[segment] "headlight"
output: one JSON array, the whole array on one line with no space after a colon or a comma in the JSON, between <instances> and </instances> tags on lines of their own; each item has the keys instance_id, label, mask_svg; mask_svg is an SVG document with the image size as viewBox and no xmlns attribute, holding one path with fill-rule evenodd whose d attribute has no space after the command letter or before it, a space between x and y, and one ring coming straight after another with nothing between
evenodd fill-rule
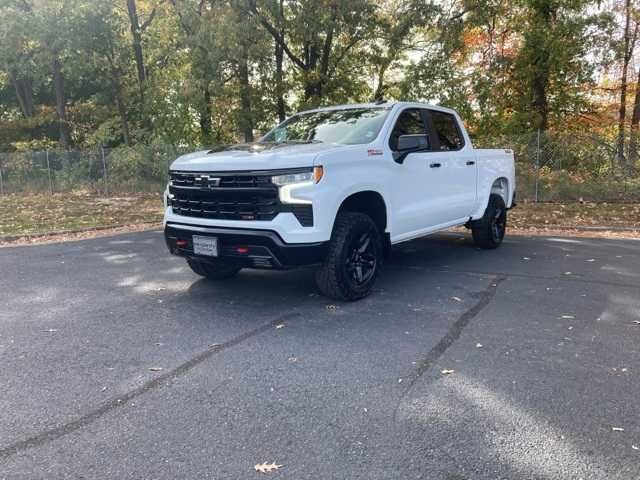
<instances>
[{"instance_id":1,"label":"headlight","mask_svg":"<svg viewBox=\"0 0 640 480\"><path fill-rule=\"evenodd\" d=\"M305 183L318 183L323 175L323 167L318 166L305 171L274 176L272 178L272 183L281 187L282 186Z\"/></svg>"},{"instance_id":2,"label":"headlight","mask_svg":"<svg viewBox=\"0 0 640 480\"><path fill-rule=\"evenodd\" d=\"M323 166L317 166L306 170L301 170L272 177L272 182L279 187L279 198L282 203L293 204L312 204L311 200L301 192L321 181L323 174Z\"/></svg>"}]
</instances>

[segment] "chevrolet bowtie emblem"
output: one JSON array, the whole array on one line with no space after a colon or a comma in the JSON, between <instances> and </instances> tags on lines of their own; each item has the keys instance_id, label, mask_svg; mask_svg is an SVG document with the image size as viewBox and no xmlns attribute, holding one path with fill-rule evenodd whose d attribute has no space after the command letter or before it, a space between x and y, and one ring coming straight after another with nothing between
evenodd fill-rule
<instances>
[{"instance_id":1,"label":"chevrolet bowtie emblem","mask_svg":"<svg viewBox=\"0 0 640 480\"><path fill-rule=\"evenodd\" d=\"M220 186L221 179L218 177L214 177L207 175L200 175L195 178L195 183L202 188L207 189L215 188Z\"/></svg>"}]
</instances>

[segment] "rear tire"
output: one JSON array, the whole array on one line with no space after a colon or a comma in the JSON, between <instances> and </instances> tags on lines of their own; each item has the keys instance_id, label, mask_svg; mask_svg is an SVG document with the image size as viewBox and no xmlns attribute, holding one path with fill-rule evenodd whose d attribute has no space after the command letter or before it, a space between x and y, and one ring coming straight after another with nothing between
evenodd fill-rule
<instances>
[{"instance_id":1,"label":"rear tire","mask_svg":"<svg viewBox=\"0 0 640 480\"><path fill-rule=\"evenodd\" d=\"M472 222L471 225L473 240L478 247L485 249L496 249L502 242L506 231L507 219L507 211L505 203L502 197L496 194L491 194L487 208L482 219Z\"/></svg>"},{"instance_id":2,"label":"rear tire","mask_svg":"<svg viewBox=\"0 0 640 480\"><path fill-rule=\"evenodd\" d=\"M187 258L187 263L194 273L211 280L222 280L234 277L241 269L241 267L219 259L208 261L202 261L192 258Z\"/></svg>"},{"instance_id":3,"label":"rear tire","mask_svg":"<svg viewBox=\"0 0 640 480\"><path fill-rule=\"evenodd\" d=\"M351 212L340 212L336 218L326 257L321 268L317 271L316 280L319 290L326 296L334 299L352 301L363 298L369 295L378 275L383 256L383 249L381 235L372 219L367 214Z\"/></svg>"}]
</instances>

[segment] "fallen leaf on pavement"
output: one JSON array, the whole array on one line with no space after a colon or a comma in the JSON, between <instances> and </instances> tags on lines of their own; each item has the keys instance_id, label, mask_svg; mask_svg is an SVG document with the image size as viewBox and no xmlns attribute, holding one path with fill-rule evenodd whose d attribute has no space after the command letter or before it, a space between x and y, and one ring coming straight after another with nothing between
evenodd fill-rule
<instances>
[{"instance_id":1,"label":"fallen leaf on pavement","mask_svg":"<svg viewBox=\"0 0 640 480\"><path fill-rule=\"evenodd\" d=\"M442 371L441 369L441 374L446 375L452 374L455 373L455 370L451 369L443 369Z\"/></svg>"},{"instance_id":2,"label":"fallen leaf on pavement","mask_svg":"<svg viewBox=\"0 0 640 480\"><path fill-rule=\"evenodd\" d=\"M283 465L278 465L274 463L269 464L265 462L261 464L256 464L254 467L257 472L264 473L269 473L272 471L279 469Z\"/></svg>"}]
</instances>

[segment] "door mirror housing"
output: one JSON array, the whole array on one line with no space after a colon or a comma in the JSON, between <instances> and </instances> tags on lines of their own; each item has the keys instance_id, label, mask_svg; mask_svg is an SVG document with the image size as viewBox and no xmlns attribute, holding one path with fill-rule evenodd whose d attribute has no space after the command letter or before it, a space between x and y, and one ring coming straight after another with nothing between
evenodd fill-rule
<instances>
[{"instance_id":1,"label":"door mirror housing","mask_svg":"<svg viewBox=\"0 0 640 480\"><path fill-rule=\"evenodd\" d=\"M429 136L426 134L410 134L408 135L402 135L398 137L396 150L393 154L394 159L397 163L402 164L407 156L411 153L421 151L429 150L430 148Z\"/></svg>"}]
</instances>

